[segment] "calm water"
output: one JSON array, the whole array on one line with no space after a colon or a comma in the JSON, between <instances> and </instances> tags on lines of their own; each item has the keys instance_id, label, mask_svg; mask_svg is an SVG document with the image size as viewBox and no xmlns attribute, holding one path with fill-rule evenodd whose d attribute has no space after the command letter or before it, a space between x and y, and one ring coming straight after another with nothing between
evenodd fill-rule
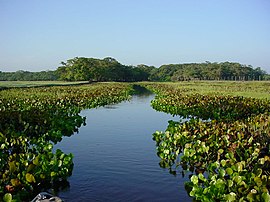
<instances>
[{"instance_id":1,"label":"calm water","mask_svg":"<svg viewBox=\"0 0 270 202\"><path fill-rule=\"evenodd\" d=\"M62 191L58 194L66 201L193 201L188 196L184 188L184 183L187 179L179 175L175 177L166 170L159 167L159 159L156 154L156 148L155 143L152 139L152 134L157 130L165 130L169 120L178 120L179 118L171 116L167 114L153 110L150 105L150 102L155 96L149 93L148 95L134 95L131 101L123 102L119 104L82 111L81 115L87 117L87 126L81 127L78 134L65 138L55 147L61 149L64 153L74 153L74 168L72 176L69 178L70 186L67 190Z\"/></svg>"}]
</instances>

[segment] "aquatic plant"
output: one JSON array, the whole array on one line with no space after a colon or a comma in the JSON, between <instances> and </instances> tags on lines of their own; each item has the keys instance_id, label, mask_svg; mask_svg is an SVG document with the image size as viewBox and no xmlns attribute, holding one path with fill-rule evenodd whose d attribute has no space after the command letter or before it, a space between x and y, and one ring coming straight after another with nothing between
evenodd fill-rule
<instances>
[{"instance_id":1,"label":"aquatic plant","mask_svg":"<svg viewBox=\"0 0 270 202\"><path fill-rule=\"evenodd\" d=\"M53 151L53 145L61 140L63 136L71 136L74 132L78 132L79 127L85 123L85 118L80 116L80 111L85 108L91 108L105 105L111 103L115 103L129 98L131 88L128 84L110 83L102 84L78 86L47 87L37 88L23 88L4 90L0 92L0 200L9 201L21 201L28 200L32 197L39 191L56 183L64 183L72 173L73 165L73 155L64 153L60 150Z\"/></svg>"},{"instance_id":2,"label":"aquatic plant","mask_svg":"<svg viewBox=\"0 0 270 202\"><path fill-rule=\"evenodd\" d=\"M188 89L186 91L169 84L151 84L150 88L159 94L152 103L153 108L175 115L180 115L186 118L191 118L187 121L181 122L170 121L168 126L165 132L157 132L153 134L153 138L156 142L158 155L161 159L160 166L165 168L169 168L170 172L174 174L178 172L187 173L191 173L190 180L186 185L189 195L200 201L269 201L270 179L270 115L269 111L270 107L270 101L266 99L259 99L236 96L210 94L206 95L192 92Z\"/></svg>"}]
</instances>

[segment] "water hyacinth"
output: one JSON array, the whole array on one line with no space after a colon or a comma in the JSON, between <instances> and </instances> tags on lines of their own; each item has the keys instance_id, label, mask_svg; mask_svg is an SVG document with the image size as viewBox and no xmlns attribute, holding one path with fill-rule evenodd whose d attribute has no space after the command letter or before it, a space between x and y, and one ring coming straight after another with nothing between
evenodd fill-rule
<instances>
[{"instance_id":1,"label":"water hyacinth","mask_svg":"<svg viewBox=\"0 0 270 202\"><path fill-rule=\"evenodd\" d=\"M54 186L65 184L68 178L72 174L73 164L73 155L64 153L60 150L53 151L53 145L61 140L63 136L71 136L74 132L78 132L79 127L85 123L85 118L80 116L80 111L85 108L92 108L122 101L128 99L129 95L132 90L131 85L115 83L78 86L44 87L36 88L20 88L4 90L0 91L0 177L0 200L9 201L29 201L35 194L41 190L50 188Z\"/></svg>"},{"instance_id":2,"label":"water hyacinth","mask_svg":"<svg viewBox=\"0 0 270 202\"><path fill-rule=\"evenodd\" d=\"M152 84L145 84L145 86L157 93L156 99L151 102L154 109L175 115L179 115L185 118L189 118L189 121L180 122L170 121L168 126L165 132L157 132L153 134L153 138L156 142L158 155L161 159L160 164L163 167L169 168L170 172L180 172L187 171L191 172L190 181L186 183L187 190L189 190L189 195L199 201L270 201L270 194L269 196L270 185L270 101L266 99L257 99L248 97L214 94L201 94L189 89L177 88L177 85L167 84Z\"/></svg>"}]
</instances>

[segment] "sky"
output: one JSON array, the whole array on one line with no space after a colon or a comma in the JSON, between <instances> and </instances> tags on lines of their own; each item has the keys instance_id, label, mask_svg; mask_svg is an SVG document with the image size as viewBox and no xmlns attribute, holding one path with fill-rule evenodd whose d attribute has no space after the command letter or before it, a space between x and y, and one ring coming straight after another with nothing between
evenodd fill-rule
<instances>
[{"instance_id":1,"label":"sky","mask_svg":"<svg viewBox=\"0 0 270 202\"><path fill-rule=\"evenodd\" d=\"M107 57L113 57L121 63L127 65L135 65L144 64L158 67L163 64L203 62L207 61L214 62L223 62L227 61L260 67L270 74L270 0L265 0L0 0L0 71L13 71L22 70L31 71L54 70L59 66L61 62L76 57L102 58Z\"/></svg>"}]
</instances>

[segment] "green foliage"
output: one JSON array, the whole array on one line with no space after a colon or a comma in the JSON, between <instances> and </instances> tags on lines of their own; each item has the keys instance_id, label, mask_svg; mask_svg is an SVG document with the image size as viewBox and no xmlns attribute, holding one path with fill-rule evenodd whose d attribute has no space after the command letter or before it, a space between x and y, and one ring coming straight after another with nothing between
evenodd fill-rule
<instances>
[{"instance_id":1,"label":"green foliage","mask_svg":"<svg viewBox=\"0 0 270 202\"><path fill-rule=\"evenodd\" d=\"M5 201L16 200L21 201L30 199L34 193L46 187L49 187L58 182L65 182L72 173L73 165L73 155L64 153L60 150L53 151L53 143L60 142L63 136L69 136L78 131L79 127L85 123L85 118L79 115L81 109L96 107L128 99L131 88L128 84L109 83L107 84L76 86L48 87L34 88L12 89L0 91L0 177L0 198Z\"/></svg>"},{"instance_id":2,"label":"green foliage","mask_svg":"<svg viewBox=\"0 0 270 202\"><path fill-rule=\"evenodd\" d=\"M267 74L262 70L259 67L254 69L250 65L248 66L237 63L228 62L216 63L205 62L205 63L176 64L163 65L159 68L150 76L151 80L158 81L176 81L199 80L255 80L263 80Z\"/></svg>"},{"instance_id":3,"label":"green foliage","mask_svg":"<svg viewBox=\"0 0 270 202\"><path fill-rule=\"evenodd\" d=\"M230 62L212 63L208 62L202 63L176 64L167 64L163 65L158 68L141 64L137 66L127 66L120 63L113 58L109 57L102 59L80 57L76 57L72 59L69 59L65 62L61 62L61 66L55 71L48 71L34 72L22 71L22 70L14 72L0 72L0 81L46 81L51 80L74 81L130 81L128 82L137 81L179 81L202 80L227 80L242 81L265 80L269 80L269 75L259 67L255 68L249 65L245 65L237 63Z\"/></svg>"},{"instance_id":4,"label":"green foliage","mask_svg":"<svg viewBox=\"0 0 270 202\"><path fill-rule=\"evenodd\" d=\"M10 193L6 193L3 198L3 201L6 202L11 202L12 200L12 195Z\"/></svg>"},{"instance_id":5,"label":"green foliage","mask_svg":"<svg viewBox=\"0 0 270 202\"><path fill-rule=\"evenodd\" d=\"M0 81L48 81L57 80L58 78L58 76L55 71L46 71L36 72L32 72L20 70L19 71L13 72L1 72L0 70Z\"/></svg>"},{"instance_id":6,"label":"green foliage","mask_svg":"<svg viewBox=\"0 0 270 202\"><path fill-rule=\"evenodd\" d=\"M270 178L269 174L270 166L270 101L240 97L194 94L189 92L189 89L180 89L168 84L148 84L148 87L155 90L158 94L157 99L152 102L153 107L166 112L191 118L187 121L180 122L170 121L168 126L165 132L157 132L153 134L153 138L156 142L157 146L157 154L161 158L160 165L165 168L169 168L171 172L176 173L178 170L186 172L192 172L190 180L186 185L190 188L189 195L199 201L269 201L269 191Z\"/></svg>"},{"instance_id":7,"label":"green foliage","mask_svg":"<svg viewBox=\"0 0 270 202\"><path fill-rule=\"evenodd\" d=\"M268 80L269 82L270 78L270 74L266 74L263 76L263 80Z\"/></svg>"},{"instance_id":8,"label":"green foliage","mask_svg":"<svg viewBox=\"0 0 270 202\"><path fill-rule=\"evenodd\" d=\"M270 105L269 101L265 100L260 100L253 98L245 98L241 96L236 97L226 96L222 96L194 94L188 94L190 95L175 93L172 90L171 92L174 96L172 100L170 96L165 96L157 97L152 103L153 108L159 111L165 111L171 114L176 115L180 115L186 118L191 116L204 119L204 120L211 119L227 121L242 119L253 114L258 114L263 113L270 110Z\"/></svg>"},{"instance_id":9,"label":"green foliage","mask_svg":"<svg viewBox=\"0 0 270 202\"><path fill-rule=\"evenodd\" d=\"M21 88L38 87L42 87L59 86L78 85L89 84L89 82L87 81L74 82L58 81L0 81L0 90L4 89L13 88Z\"/></svg>"},{"instance_id":10,"label":"green foliage","mask_svg":"<svg viewBox=\"0 0 270 202\"><path fill-rule=\"evenodd\" d=\"M67 62L62 62L62 66L57 69L58 76L59 75L61 80L74 81L86 80L93 81L137 81L148 80L150 72L154 67L149 67L145 65L139 65L138 67L126 66L121 64L116 60L112 58L108 57L101 60L100 59L79 57L75 57L75 58L67 60Z\"/></svg>"}]
</instances>

